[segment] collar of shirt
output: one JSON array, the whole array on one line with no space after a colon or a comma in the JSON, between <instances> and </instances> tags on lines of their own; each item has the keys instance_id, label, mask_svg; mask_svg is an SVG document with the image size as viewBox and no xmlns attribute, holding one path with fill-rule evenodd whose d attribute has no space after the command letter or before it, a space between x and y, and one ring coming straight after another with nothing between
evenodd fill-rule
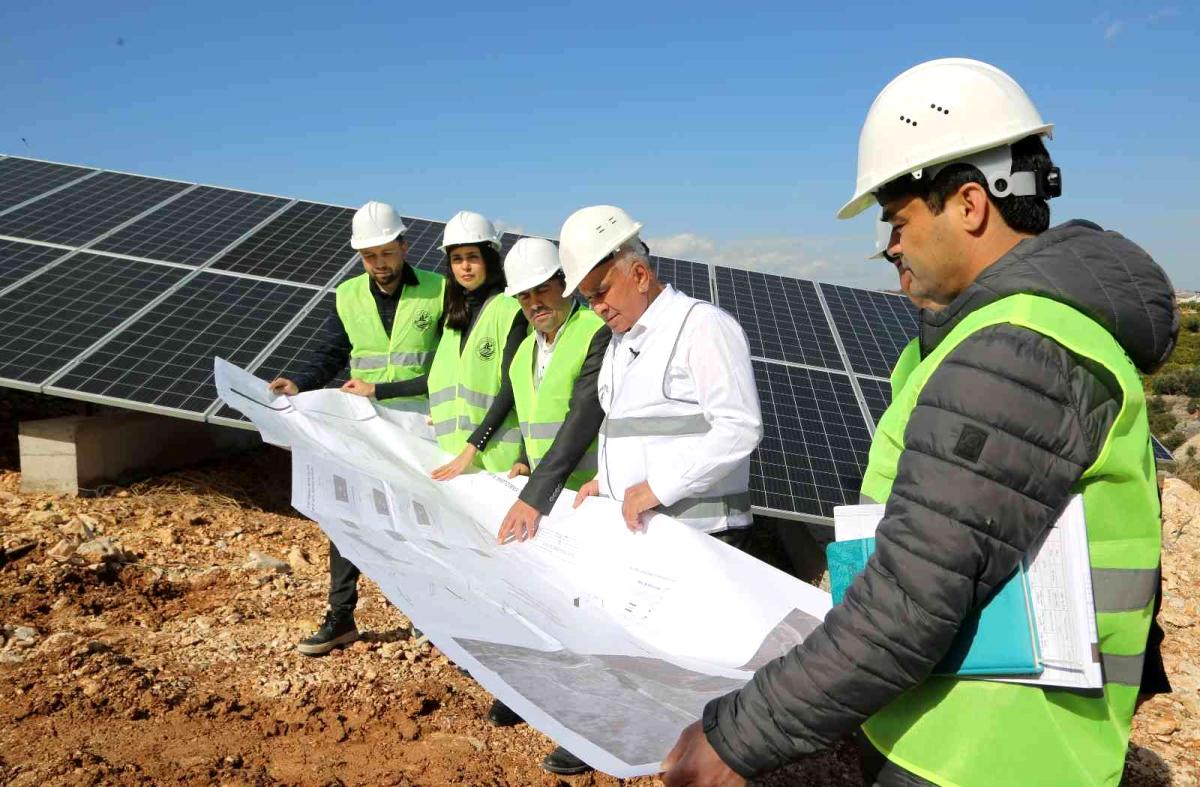
<instances>
[{"instance_id":1,"label":"collar of shirt","mask_svg":"<svg viewBox=\"0 0 1200 787\"><path fill-rule=\"evenodd\" d=\"M632 348L635 352L646 336L661 319L668 307L668 303L678 295L678 291L668 283L629 331L622 335L613 335L616 344Z\"/></svg>"}]
</instances>

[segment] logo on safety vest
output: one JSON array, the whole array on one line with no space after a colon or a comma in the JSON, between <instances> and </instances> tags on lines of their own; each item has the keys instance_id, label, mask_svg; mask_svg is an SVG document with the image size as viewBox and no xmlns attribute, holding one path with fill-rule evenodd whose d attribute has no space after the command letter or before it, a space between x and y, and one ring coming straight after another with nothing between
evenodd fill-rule
<instances>
[{"instance_id":1,"label":"logo on safety vest","mask_svg":"<svg viewBox=\"0 0 1200 787\"><path fill-rule=\"evenodd\" d=\"M413 326L419 331L424 332L430 329L433 323L433 318L431 313L427 310L420 310L415 316L413 320Z\"/></svg>"},{"instance_id":2,"label":"logo on safety vest","mask_svg":"<svg viewBox=\"0 0 1200 787\"><path fill-rule=\"evenodd\" d=\"M479 357L485 361L489 360L495 355L496 349L495 341L490 337L483 337L477 344L476 350Z\"/></svg>"}]
</instances>

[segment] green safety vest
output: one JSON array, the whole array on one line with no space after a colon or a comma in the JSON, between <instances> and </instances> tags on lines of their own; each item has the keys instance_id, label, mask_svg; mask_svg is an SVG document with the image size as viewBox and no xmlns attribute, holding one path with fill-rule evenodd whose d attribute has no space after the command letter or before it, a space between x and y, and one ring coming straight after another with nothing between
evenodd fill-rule
<instances>
[{"instance_id":1,"label":"green safety vest","mask_svg":"<svg viewBox=\"0 0 1200 787\"><path fill-rule=\"evenodd\" d=\"M586 358L594 335L604 326L604 321L588 309L576 308L558 332L550 360L540 385L535 388L533 366L537 348L536 334L532 333L522 343L514 356L510 369L517 415L531 469L535 469L552 445L567 415L575 382ZM565 482L567 488L577 490L596 475L597 442L594 438L587 450Z\"/></svg>"},{"instance_id":2,"label":"green safety vest","mask_svg":"<svg viewBox=\"0 0 1200 787\"><path fill-rule=\"evenodd\" d=\"M376 303L370 289L370 277L365 273L343 282L336 289L336 310L351 343L350 374L352 378L378 384L404 381L421 376L429 370L439 337L438 324L442 310L445 281L441 275L413 268L418 284L405 286L397 305L390 336L385 333ZM402 406L406 404L424 404L425 396L390 398L379 403L388 406Z\"/></svg>"},{"instance_id":3,"label":"green safety vest","mask_svg":"<svg viewBox=\"0 0 1200 787\"><path fill-rule=\"evenodd\" d=\"M503 351L513 321L521 308L514 298L497 293L487 300L471 330L465 346L460 354L460 331L445 327L428 378L430 412L438 442L443 450L456 455L462 451L471 435L482 422L501 387ZM485 448L475 459L476 465L492 472L508 471L519 457L521 438L515 411L510 411Z\"/></svg>"},{"instance_id":4,"label":"green safety vest","mask_svg":"<svg viewBox=\"0 0 1200 787\"><path fill-rule=\"evenodd\" d=\"M1123 404L1093 465L1086 469L1072 491L1083 495L1101 659L1105 682L1102 694L950 677L931 677L893 701L863 724L868 739L891 761L938 785L1117 785L1122 773L1157 587L1161 540L1160 509L1143 389L1133 364L1107 330L1075 309L1044 297L1021 294L1004 298L970 314L923 361L912 344L893 373L894 400L878 424L862 486L863 495L882 503L889 498L903 446L906 424L924 386L946 356L970 335L988 326L1005 323L1021 326L1049 337L1073 353L1098 363L1113 375L1122 389Z\"/></svg>"}]
</instances>

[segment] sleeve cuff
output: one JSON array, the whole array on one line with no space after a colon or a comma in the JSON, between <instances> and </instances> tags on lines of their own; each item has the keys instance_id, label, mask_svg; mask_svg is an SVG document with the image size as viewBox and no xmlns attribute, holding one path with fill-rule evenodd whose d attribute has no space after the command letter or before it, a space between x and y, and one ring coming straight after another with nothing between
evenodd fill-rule
<instances>
[{"instance_id":1,"label":"sleeve cuff","mask_svg":"<svg viewBox=\"0 0 1200 787\"><path fill-rule=\"evenodd\" d=\"M652 471L648 473L647 482L651 490L662 506L670 506L689 496L690 490L678 477L673 477L668 473L658 473Z\"/></svg>"},{"instance_id":2,"label":"sleeve cuff","mask_svg":"<svg viewBox=\"0 0 1200 787\"><path fill-rule=\"evenodd\" d=\"M721 731L721 719L722 715L729 712L727 708L723 709L724 704L736 702L736 692L710 701L704 708L702 716L702 726L706 739L724 763L745 779L750 780L757 776L760 772L751 768L733 753Z\"/></svg>"}]
</instances>

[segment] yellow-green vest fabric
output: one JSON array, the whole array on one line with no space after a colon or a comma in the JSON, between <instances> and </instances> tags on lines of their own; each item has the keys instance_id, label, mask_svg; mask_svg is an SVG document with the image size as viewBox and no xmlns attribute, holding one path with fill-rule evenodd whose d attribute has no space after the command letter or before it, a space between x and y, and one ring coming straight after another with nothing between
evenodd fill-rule
<instances>
[{"instance_id":1,"label":"yellow-green vest fabric","mask_svg":"<svg viewBox=\"0 0 1200 787\"><path fill-rule=\"evenodd\" d=\"M365 273L343 282L336 289L336 310L351 343L350 372L352 378L378 384L404 381L418 377L429 371L439 339L438 323L441 317L445 279L436 273L412 269L418 279L416 285L405 285L397 305L390 335L385 332L374 297L370 291L370 277ZM383 400L379 403L388 406L399 406L426 402L424 395Z\"/></svg>"},{"instance_id":2,"label":"yellow-green vest fabric","mask_svg":"<svg viewBox=\"0 0 1200 787\"><path fill-rule=\"evenodd\" d=\"M1121 777L1153 609L1161 546L1160 509L1143 390L1134 366L1108 331L1075 309L1041 296L1013 295L982 308L965 318L927 357L914 364L912 355L892 380L898 392L876 431L862 488L863 495L883 503L889 498L903 446L905 427L922 389L943 359L968 336L990 325L1010 323L1041 333L1077 355L1102 365L1119 382L1124 400L1099 455L1072 490L1083 497L1105 686L1102 694L948 677L932 677L905 693L869 719L862 729L875 747L896 764L939 785L1117 785Z\"/></svg>"},{"instance_id":3,"label":"yellow-green vest fabric","mask_svg":"<svg viewBox=\"0 0 1200 787\"><path fill-rule=\"evenodd\" d=\"M515 354L509 372L513 387L515 406L527 456L532 471L550 449L568 413L572 392L594 336L604 325L604 321L587 308L576 308L558 332L552 354L540 386L535 388L533 366L537 348L536 334L532 332L523 342ZM596 475L597 443L594 439L564 484L568 489L577 490Z\"/></svg>"},{"instance_id":4,"label":"yellow-green vest fabric","mask_svg":"<svg viewBox=\"0 0 1200 787\"><path fill-rule=\"evenodd\" d=\"M462 451L471 435L482 422L501 387L504 346L514 319L521 310L515 298L499 294L491 297L484 305L460 354L461 332L447 327L443 331L428 378L430 412L438 442L443 450L456 455ZM474 464L492 472L508 471L519 456L521 439L515 410L508 414L483 451L476 455Z\"/></svg>"}]
</instances>

